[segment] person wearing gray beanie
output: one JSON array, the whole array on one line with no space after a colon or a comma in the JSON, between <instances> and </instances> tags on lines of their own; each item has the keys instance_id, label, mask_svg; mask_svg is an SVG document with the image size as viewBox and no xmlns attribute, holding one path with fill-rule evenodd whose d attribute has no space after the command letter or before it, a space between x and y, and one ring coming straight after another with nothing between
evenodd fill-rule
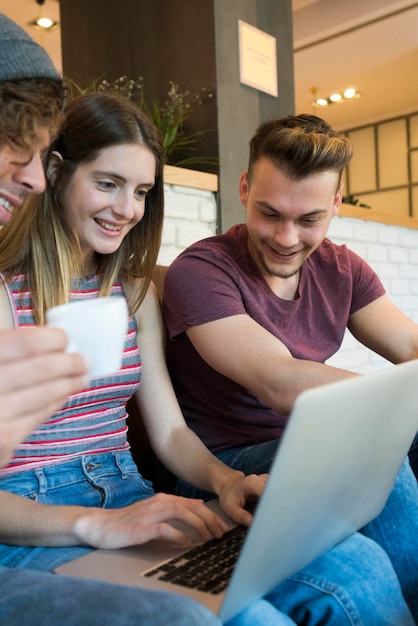
<instances>
[{"instance_id":1,"label":"person wearing gray beanie","mask_svg":"<svg viewBox=\"0 0 418 626\"><path fill-rule=\"evenodd\" d=\"M0 12L0 81L20 80L26 78L46 78L57 81L62 81L61 77L52 62L46 51L38 44L18 25L4 14Z\"/></svg>"},{"instance_id":2,"label":"person wearing gray beanie","mask_svg":"<svg viewBox=\"0 0 418 626\"><path fill-rule=\"evenodd\" d=\"M39 129L46 130L48 142L55 133L60 121L66 93L65 84L46 51L38 44L19 26L4 14L0 13L0 143L10 142L30 155L39 140Z\"/></svg>"},{"instance_id":3,"label":"person wearing gray beanie","mask_svg":"<svg viewBox=\"0 0 418 626\"><path fill-rule=\"evenodd\" d=\"M8 223L30 193L40 193L45 188L45 177L42 159L43 153L48 147L53 133L60 124L65 97L64 82L46 51L39 45L19 26L4 14L0 12L0 225ZM10 424L4 433L7 412L2 402L2 394L11 389L4 390L0 383L0 466L6 462L18 443L37 425L37 421L27 420L26 427L23 420L13 421L13 405L23 401L20 397L10 399ZM6 353L10 353L9 359L17 358L13 351L22 352L22 339L17 340L21 333L16 333L14 341L20 341L19 345L12 343L7 350L0 342L0 369L3 362L7 366ZM66 388L52 403L58 407L64 403L69 392ZM29 416L35 399L29 393L28 404L22 405L23 413ZM39 421L48 417L49 409L39 413ZM11 380L5 371L0 378ZM25 375L28 381L29 370Z\"/></svg>"},{"instance_id":4,"label":"person wearing gray beanie","mask_svg":"<svg viewBox=\"0 0 418 626\"><path fill-rule=\"evenodd\" d=\"M45 50L35 42L12 20L0 12L0 225L9 222L28 194L42 192L45 184L42 155L59 123L64 101L64 83ZM61 624L65 626L77 626L84 623L93 626L125 626L169 624L173 626L221 626L218 618L205 608L184 597L118 586L92 580L80 580L34 570L0 567L0 624L11 626L32 626L36 624ZM5 463L21 440L63 405L68 396L85 387L86 366L80 355L65 353L66 339L61 330L42 327L0 332L0 465Z\"/></svg>"}]
</instances>

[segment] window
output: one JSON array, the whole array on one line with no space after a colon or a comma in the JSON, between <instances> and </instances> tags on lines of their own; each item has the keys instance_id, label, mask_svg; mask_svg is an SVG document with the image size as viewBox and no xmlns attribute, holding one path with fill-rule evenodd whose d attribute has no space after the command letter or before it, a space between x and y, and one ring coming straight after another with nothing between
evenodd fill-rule
<instances>
[{"instance_id":1,"label":"window","mask_svg":"<svg viewBox=\"0 0 418 626\"><path fill-rule=\"evenodd\" d=\"M407 216L418 218L418 112L413 114L345 131L346 136L352 140L354 147L354 156L346 171L344 180L345 184L344 196L355 200L358 204L399 216Z\"/></svg>"}]
</instances>

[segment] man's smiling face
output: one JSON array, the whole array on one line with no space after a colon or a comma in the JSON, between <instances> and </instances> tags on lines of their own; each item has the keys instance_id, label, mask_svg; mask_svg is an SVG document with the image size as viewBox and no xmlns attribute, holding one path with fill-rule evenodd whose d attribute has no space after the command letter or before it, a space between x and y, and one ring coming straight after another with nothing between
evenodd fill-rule
<instances>
[{"instance_id":1,"label":"man's smiling face","mask_svg":"<svg viewBox=\"0 0 418 626\"><path fill-rule=\"evenodd\" d=\"M342 197L338 173L334 171L320 172L299 180L288 178L269 158L263 157L254 164L251 179L244 172L240 182L240 198L246 209L246 213L249 241L249 250L263 275L278 277L284 279L297 275L304 262L320 244L326 235L331 219L338 211Z\"/></svg>"},{"instance_id":2,"label":"man's smiling face","mask_svg":"<svg viewBox=\"0 0 418 626\"><path fill-rule=\"evenodd\" d=\"M50 140L50 132L45 128L39 128L36 134L37 138L33 146L33 150L29 153L10 143L4 143L0 145L0 225L8 223L12 216L13 211L18 209L28 195L41 193L45 188L45 177L42 159L42 155L48 147Z\"/></svg>"}]
</instances>

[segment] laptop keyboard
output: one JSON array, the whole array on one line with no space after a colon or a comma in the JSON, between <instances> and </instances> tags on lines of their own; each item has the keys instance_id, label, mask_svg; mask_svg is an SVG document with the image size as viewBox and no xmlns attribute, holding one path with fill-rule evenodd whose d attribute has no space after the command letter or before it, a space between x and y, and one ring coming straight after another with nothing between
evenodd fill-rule
<instances>
[{"instance_id":1,"label":"laptop keyboard","mask_svg":"<svg viewBox=\"0 0 418 626\"><path fill-rule=\"evenodd\" d=\"M145 576L154 578L201 591L213 594L221 593L227 586L242 547L247 529L245 526L237 526L224 534L220 539L214 539L206 543L191 549L180 555L145 573Z\"/></svg>"}]
</instances>

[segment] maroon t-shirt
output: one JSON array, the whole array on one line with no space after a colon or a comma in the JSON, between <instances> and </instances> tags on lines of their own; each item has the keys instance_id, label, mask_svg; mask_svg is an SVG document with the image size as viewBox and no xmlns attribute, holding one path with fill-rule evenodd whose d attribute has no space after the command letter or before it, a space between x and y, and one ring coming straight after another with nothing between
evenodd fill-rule
<instances>
[{"instance_id":1,"label":"maroon t-shirt","mask_svg":"<svg viewBox=\"0 0 418 626\"><path fill-rule=\"evenodd\" d=\"M301 272L298 298L291 301L282 299L271 291L248 251L246 226L242 224L232 228L225 234L209 238L192 245L173 262L167 273L164 288L164 312L168 332L167 345L167 362L177 396L188 424L199 436L210 450L217 452L227 448L263 442L281 437L287 418L278 414L249 391L209 367L198 354L185 333L188 328L228 316L247 314L284 343L295 358L324 362L340 348L350 315L372 302L385 293L383 286L375 273L366 262L344 245L337 245L326 239L305 262ZM266 363L266 367L274 367L273 363Z\"/></svg>"}]
</instances>

